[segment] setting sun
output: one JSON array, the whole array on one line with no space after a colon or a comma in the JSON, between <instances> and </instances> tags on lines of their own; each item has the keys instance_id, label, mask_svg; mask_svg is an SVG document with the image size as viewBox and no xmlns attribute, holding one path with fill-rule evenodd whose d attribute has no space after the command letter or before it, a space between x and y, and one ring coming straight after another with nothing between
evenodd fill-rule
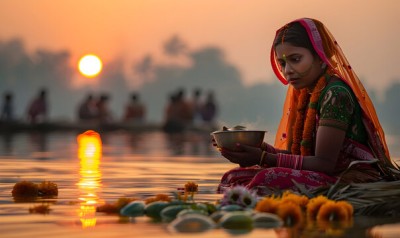
<instances>
[{"instance_id":1,"label":"setting sun","mask_svg":"<svg viewBox=\"0 0 400 238\"><path fill-rule=\"evenodd\" d=\"M83 56L79 61L78 67L81 74L87 77L94 77L99 74L102 68L102 63L99 57L93 54L90 54Z\"/></svg>"}]
</instances>

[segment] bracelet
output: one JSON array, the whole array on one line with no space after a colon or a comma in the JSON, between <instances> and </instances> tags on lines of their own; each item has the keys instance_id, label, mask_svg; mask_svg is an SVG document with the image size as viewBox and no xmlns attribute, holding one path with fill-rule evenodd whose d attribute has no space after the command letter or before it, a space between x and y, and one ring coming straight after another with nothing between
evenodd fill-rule
<instances>
[{"instance_id":1,"label":"bracelet","mask_svg":"<svg viewBox=\"0 0 400 238\"><path fill-rule=\"evenodd\" d=\"M277 167L281 167L290 168L298 170L301 170L302 168L303 161L304 157L302 155L298 155L286 154L278 153L277 163Z\"/></svg>"},{"instance_id":2,"label":"bracelet","mask_svg":"<svg viewBox=\"0 0 400 238\"><path fill-rule=\"evenodd\" d=\"M267 153L265 150L263 150L261 156L260 160L259 165L262 166L264 165Z\"/></svg>"}]
</instances>

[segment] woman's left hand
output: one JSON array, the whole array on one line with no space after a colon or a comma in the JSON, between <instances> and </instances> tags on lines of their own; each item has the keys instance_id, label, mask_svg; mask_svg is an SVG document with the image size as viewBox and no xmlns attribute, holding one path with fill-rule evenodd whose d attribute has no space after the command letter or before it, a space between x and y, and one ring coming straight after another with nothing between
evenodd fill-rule
<instances>
[{"instance_id":1,"label":"woman's left hand","mask_svg":"<svg viewBox=\"0 0 400 238\"><path fill-rule=\"evenodd\" d=\"M247 167L259 164L262 152L262 151L259 147L255 147L241 144L238 143L236 146L238 151L234 151L223 148L220 149L221 155L233 163L239 164L242 167Z\"/></svg>"}]
</instances>

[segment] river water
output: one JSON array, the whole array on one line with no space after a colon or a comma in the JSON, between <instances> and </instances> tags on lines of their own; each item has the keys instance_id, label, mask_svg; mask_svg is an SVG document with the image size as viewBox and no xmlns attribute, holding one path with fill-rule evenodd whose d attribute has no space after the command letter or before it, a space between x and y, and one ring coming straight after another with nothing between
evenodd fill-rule
<instances>
[{"instance_id":1,"label":"river water","mask_svg":"<svg viewBox=\"0 0 400 238\"><path fill-rule=\"evenodd\" d=\"M62 237L184 237L189 236L184 234L170 234L166 228L167 224L152 222L145 217L128 220L115 215L108 215L94 211L95 207L100 204L113 202L122 197L134 197L143 199L161 193L171 194L181 188L189 181L199 184L199 191L195 200L213 202L223 197L215 191L220 178L225 171L235 166L219 156L217 151L211 146L209 134L189 132L185 134L170 135L159 132L115 132L101 133L101 153L88 158L81 146L77 132L54 132L50 133L24 133L0 135L0 225L1 237ZM31 214L28 209L44 201L28 202L15 202L11 194L14 184L22 180L35 182L52 181L58 185L59 193L57 199L45 200L51 204L49 214ZM400 230L400 223L389 220L385 221L372 218L361 218L361 224L369 224L350 229L339 237L397 237ZM289 232L271 229L254 229L244 234L233 234L218 228L205 233L188 235L192 237L292 237ZM395 143L395 138L391 138L390 143Z\"/></svg>"}]
</instances>

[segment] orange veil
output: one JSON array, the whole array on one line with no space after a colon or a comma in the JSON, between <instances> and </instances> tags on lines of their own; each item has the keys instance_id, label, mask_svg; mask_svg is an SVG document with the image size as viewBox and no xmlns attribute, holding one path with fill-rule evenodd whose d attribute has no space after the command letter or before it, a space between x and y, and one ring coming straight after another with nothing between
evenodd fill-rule
<instances>
[{"instance_id":1,"label":"orange veil","mask_svg":"<svg viewBox=\"0 0 400 238\"><path fill-rule=\"evenodd\" d=\"M335 74L351 87L363 111L363 121L368 133L370 146L375 156L382 162L390 168L398 168L396 164L391 160L384 133L379 121L373 104L361 82L351 67L340 47L333 36L325 26L317 20L308 18L302 18L294 21L302 24L305 28L312 43L313 47L319 56ZM292 132L292 128L294 124L296 114L294 110L296 108L299 91L289 85L284 105L282 118L276 134L275 147L282 149L288 150L288 146L291 144ZM288 84L280 69L280 65L277 61L274 46L272 46L270 55L272 68L279 80L284 84ZM282 27L276 33L277 36L285 27Z\"/></svg>"}]
</instances>

